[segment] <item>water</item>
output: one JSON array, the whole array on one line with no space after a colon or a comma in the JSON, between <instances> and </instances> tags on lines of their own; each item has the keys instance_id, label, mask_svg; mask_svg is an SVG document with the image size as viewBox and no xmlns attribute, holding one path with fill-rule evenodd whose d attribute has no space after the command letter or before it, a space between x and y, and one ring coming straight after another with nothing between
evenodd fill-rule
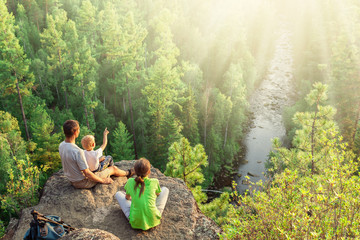
<instances>
[{"instance_id":1,"label":"water","mask_svg":"<svg viewBox=\"0 0 360 240\"><path fill-rule=\"evenodd\" d=\"M265 180L264 171L265 173L265 163L268 158L268 154L272 148L272 139L277 137L284 141L286 137L285 128L282 119L282 112L285 106L289 106L289 96L292 92L291 84L291 80L293 76L293 68L292 47L290 43L290 32L283 30L279 33L279 37L276 42L275 52L266 76L259 87L252 95L250 101L250 107L254 117L251 128L244 142L246 149L245 157L239 167L238 171L239 175L236 180L239 192L242 193L250 186L244 176L249 176L251 182L256 182L260 180Z\"/></svg>"}]
</instances>

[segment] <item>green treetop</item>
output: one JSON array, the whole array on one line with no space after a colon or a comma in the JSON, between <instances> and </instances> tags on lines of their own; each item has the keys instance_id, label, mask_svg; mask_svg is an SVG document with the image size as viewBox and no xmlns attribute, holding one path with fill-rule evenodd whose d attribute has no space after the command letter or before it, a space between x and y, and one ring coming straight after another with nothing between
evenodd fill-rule
<instances>
[{"instance_id":1,"label":"green treetop","mask_svg":"<svg viewBox=\"0 0 360 240\"><path fill-rule=\"evenodd\" d=\"M293 121L300 127L296 132L293 141L294 148L288 150L285 148L281 148L278 140L273 141L276 147L276 155L284 156L282 158L276 157L272 161L274 168L269 171L275 170L276 171L281 169L286 166L292 169L298 169L299 172L304 173L309 173L313 174L320 171L321 172L330 164L328 152L329 148L326 144L326 139L333 139L338 133L338 128L333 119L336 110L330 106L325 106L321 105L327 100L327 86L320 83L315 83L314 88L306 97L308 104L315 110L311 112L299 112L294 115ZM283 162L278 162L279 158L283 160Z\"/></svg>"},{"instance_id":2,"label":"green treetop","mask_svg":"<svg viewBox=\"0 0 360 240\"><path fill-rule=\"evenodd\" d=\"M134 152L133 148L132 141L131 142L132 137L127 130L125 125L120 121L117 128L116 128L112 134L113 135L111 138L110 144L112 148L112 154L113 158L117 161L122 160L130 160L134 159Z\"/></svg>"},{"instance_id":3,"label":"green treetop","mask_svg":"<svg viewBox=\"0 0 360 240\"><path fill-rule=\"evenodd\" d=\"M31 94L30 88L31 89L33 82L33 77L29 70L29 60L27 60L22 48L19 44L19 40L16 38L15 33L14 17L9 13L6 7L5 0L1 0L0 3L0 82L1 96L4 96L17 94L25 130L26 136L28 140L30 139L25 112L23 105L22 96Z\"/></svg>"},{"instance_id":4,"label":"green treetop","mask_svg":"<svg viewBox=\"0 0 360 240\"><path fill-rule=\"evenodd\" d=\"M166 166L165 174L169 176L179 178L183 180L188 187L192 190L196 200L200 201L206 198L201 192L201 187L197 184L203 182L205 178L202 172L202 167L208 166L207 156L203 147L200 143L194 147L191 147L189 141L185 138L181 138L178 142L174 142L169 149L169 161Z\"/></svg>"},{"instance_id":5,"label":"green treetop","mask_svg":"<svg viewBox=\"0 0 360 240\"><path fill-rule=\"evenodd\" d=\"M41 60L46 63L48 72L46 81L47 87L52 89L52 91L56 90L57 101L57 105L64 106L69 110L68 92L71 85L71 50L75 47L75 43L78 38L74 22L72 20L68 20L66 12L61 9L55 9L52 15L47 16L47 26L41 34L41 40L42 48L46 51L45 59ZM49 102L48 105L53 104L53 102ZM53 99L46 100L50 101Z\"/></svg>"}]
</instances>

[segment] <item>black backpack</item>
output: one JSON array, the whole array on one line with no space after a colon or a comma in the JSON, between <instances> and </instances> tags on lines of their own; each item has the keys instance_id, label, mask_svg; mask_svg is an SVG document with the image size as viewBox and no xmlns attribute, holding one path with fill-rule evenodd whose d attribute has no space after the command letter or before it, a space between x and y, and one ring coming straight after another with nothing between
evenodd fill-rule
<instances>
[{"instance_id":1,"label":"black backpack","mask_svg":"<svg viewBox=\"0 0 360 240\"><path fill-rule=\"evenodd\" d=\"M30 224L30 227L25 234L23 240L35 240L42 239L51 240L55 240L63 236L71 231L76 229L69 225L64 223L59 216L51 215L44 216L44 215L32 209L31 214L33 215L33 219Z\"/></svg>"}]
</instances>

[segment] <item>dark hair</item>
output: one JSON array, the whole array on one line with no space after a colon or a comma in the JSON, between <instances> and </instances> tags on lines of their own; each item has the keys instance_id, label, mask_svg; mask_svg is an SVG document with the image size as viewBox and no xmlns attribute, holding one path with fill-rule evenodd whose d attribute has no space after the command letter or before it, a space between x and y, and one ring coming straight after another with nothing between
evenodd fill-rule
<instances>
[{"instance_id":1,"label":"dark hair","mask_svg":"<svg viewBox=\"0 0 360 240\"><path fill-rule=\"evenodd\" d=\"M136 184L134 188L136 192L136 190L140 183L141 187L139 196L140 198L145 189L144 177L146 177L148 172L149 171L151 167L150 163L147 159L143 158L139 158L141 159L137 160L134 166L135 172L137 176L135 179Z\"/></svg>"},{"instance_id":2,"label":"dark hair","mask_svg":"<svg viewBox=\"0 0 360 240\"><path fill-rule=\"evenodd\" d=\"M67 120L63 125L63 130L66 137L72 137L79 128L79 124L78 121L74 120Z\"/></svg>"}]
</instances>

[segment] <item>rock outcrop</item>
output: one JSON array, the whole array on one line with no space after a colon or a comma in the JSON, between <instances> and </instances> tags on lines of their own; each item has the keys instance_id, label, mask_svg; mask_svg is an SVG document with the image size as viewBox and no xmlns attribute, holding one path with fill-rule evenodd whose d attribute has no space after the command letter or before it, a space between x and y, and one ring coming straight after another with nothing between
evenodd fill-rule
<instances>
[{"instance_id":1,"label":"rock outcrop","mask_svg":"<svg viewBox=\"0 0 360 240\"><path fill-rule=\"evenodd\" d=\"M120 239L111 233L104 231L105 230L93 229L81 228L74 231L73 231L67 235L62 237L61 240L91 240L120 240Z\"/></svg>"},{"instance_id":2,"label":"rock outcrop","mask_svg":"<svg viewBox=\"0 0 360 240\"><path fill-rule=\"evenodd\" d=\"M57 215L61 217L63 221L78 229L63 239L214 239L218 238L218 234L221 230L213 221L202 214L199 209L190 191L181 180L165 176L157 168L152 168L150 177L159 178L160 185L168 187L170 191L169 198L163 214L161 225L147 231L136 230L132 229L116 200L114 197L115 193L120 190L124 191L123 187L127 180L125 177L121 177L113 178L115 182L109 185L99 184L91 189L75 189L66 178L61 171L50 177L44 187L42 196L38 205L23 210L22 214L15 232L12 238L14 240L22 239L27 229L32 218L30 211L34 209L46 215ZM132 167L135 161L122 161L116 164L118 168L126 170Z\"/></svg>"}]
</instances>

